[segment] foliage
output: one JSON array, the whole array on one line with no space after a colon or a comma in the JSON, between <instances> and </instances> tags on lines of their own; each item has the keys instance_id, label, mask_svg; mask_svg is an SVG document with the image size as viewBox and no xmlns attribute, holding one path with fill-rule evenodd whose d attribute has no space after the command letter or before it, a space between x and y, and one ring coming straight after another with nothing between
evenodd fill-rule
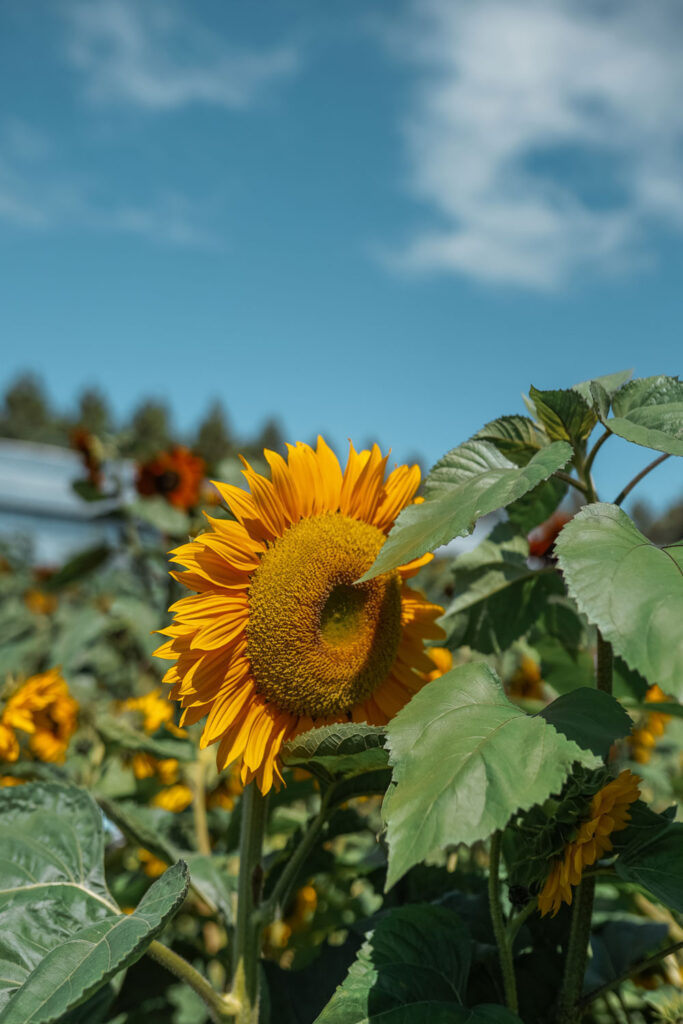
<instances>
[{"instance_id":1,"label":"foliage","mask_svg":"<svg viewBox=\"0 0 683 1024\"><path fill-rule=\"evenodd\" d=\"M29 551L14 543L0 553L0 1024L136 1024L157 1019L182 1024L221 1019L256 1024L257 1013L241 971L261 993L259 1024L417 1024L422 1021L503 1024L604 1024L619 998L633 1024L677 1017L683 930L683 826L673 805L682 792L683 562L675 515L657 538L619 506L602 503L595 457L613 434L672 457L683 453L683 386L671 376L631 380L628 371L559 389L530 388L526 414L503 415L448 451L427 475L421 500L401 512L367 579L439 549L413 583L443 608L444 645L425 664L425 684L385 727L350 721L323 725L288 741L283 751L284 786L263 805L230 768L217 773L213 750L199 749L200 724L182 725L161 684L165 665L152 655L179 588L169 573L168 550L203 528L202 510L217 514L206 488L188 507L172 507L168 491L119 503L118 539L83 551L48 574L33 566ZM7 397L2 419L5 436L64 441L72 424L108 436L105 460L126 450L142 459L173 439L164 406L149 402L118 435L102 397L86 393L72 417L56 417L35 381L22 381ZM240 484L236 443L217 404L200 425L195 448L230 484ZM553 916L538 913L538 900L566 854L581 843L583 876ZM640 777L640 796L609 835L611 782L628 768ZM47 704L32 679L58 667L79 713L66 730L64 694ZM495 511L497 521L479 545L455 557L443 546ZM88 446L82 499L101 500L97 446ZM277 423L241 451L283 447ZM234 953L245 936L245 906L253 944L233 978ZM593 849L589 835L593 820L603 831ZM35 743L37 732L56 743Z\"/></svg>"}]
</instances>

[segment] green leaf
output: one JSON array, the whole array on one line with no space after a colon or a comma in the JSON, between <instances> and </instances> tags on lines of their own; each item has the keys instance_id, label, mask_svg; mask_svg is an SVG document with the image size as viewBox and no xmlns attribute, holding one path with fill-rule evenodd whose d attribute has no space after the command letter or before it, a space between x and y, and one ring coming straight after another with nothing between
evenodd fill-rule
<instances>
[{"instance_id":1,"label":"green leaf","mask_svg":"<svg viewBox=\"0 0 683 1024\"><path fill-rule=\"evenodd\" d=\"M557 508L567 493L568 485L560 480L551 478L538 485L508 507L508 518L518 529L526 534L547 520Z\"/></svg>"},{"instance_id":2,"label":"green leaf","mask_svg":"<svg viewBox=\"0 0 683 1024\"><path fill-rule=\"evenodd\" d=\"M314 1024L371 1024L426 1021L451 1022L468 1019L457 1015L465 994L470 964L470 939L464 924L455 913L440 907L413 905L393 910L380 919L362 947L345 980Z\"/></svg>"},{"instance_id":3,"label":"green leaf","mask_svg":"<svg viewBox=\"0 0 683 1024\"><path fill-rule=\"evenodd\" d=\"M608 418L603 393L594 387L594 392L601 420L612 432L632 442L648 448L674 455L683 455L683 383L676 377L657 376L633 380L622 387L612 397L612 417Z\"/></svg>"},{"instance_id":4,"label":"green leaf","mask_svg":"<svg viewBox=\"0 0 683 1024\"><path fill-rule=\"evenodd\" d=\"M658 683L665 692L680 698L683 694L683 646L680 642L680 630L683 619L683 544L659 549L639 532L626 513L614 505L597 503L584 507L564 528L556 541L555 550L570 593L580 609L599 629L631 668L637 671L651 683Z\"/></svg>"},{"instance_id":5,"label":"green leaf","mask_svg":"<svg viewBox=\"0 0 683 1024\"><path fill-rule=\"evenodd\" d=\"M549 591L558 587L557 575L530 569L527 564L529 546L526 538L515 532L509 523L501 523L473 550L457 558L454 568L454 596L441 622L447 634L450 648L466 645L484 653L492 653L505 648L529 630L543 610Z\"/></svg>"},{"instance_id":6,"label":"green leaf","mask_svg":"<svg viewBox=\"0 0 683 1024\"><path fill-rule=\"evenodd\" d=\"M111 556L111 550L107 544L101 544L85 550L72 558L56 573L43 584L44 589L51 591L58 590L67 585L75 582L93 572L102 565Z\"/></svg>"},{"instance_id":7,"label":"green leaf","mask_svg":"<svg viewBox=\"0 0 683 1024\"><path fill-rule=\"evenodd\" d=\"M578 391L573 389L561 390L539 390L532 386L530 390L530 396L534 403L538 416L544 427L549 438L553 441L568 441L575 447L582 446L590 434L597 421L596 413Z\"/></svg>"},{"instance_id":8,"label":"green leaf","mask_svg":"<svg viewBox=\"0 0 683 1024\"><path fill-rule=\"evenodd\" d=\"M606 395L608 399L632 377L633 369L621 371L582 382L574 386L573 390L578 392L590 406L594 406L595 402L591 385L597 384Z\"/></svg>"},{"instance_id":9,"label":"green leaf","mask_svg":"<svg viewBox=\"0 0 683 1024\"><path fill-rule=\"evenodd\" d=\"M581 687L559 697L538 714L548 722L559 732L582 747L603 758L607 758L611 746L614 741L630 734L633 723L627 712L615 698L605 692L585 687Z\"/></svg>"},{"instance_id":10,"label":"green leaf","mask_svg":"<svg viewBox=\"0 0 683 1024\"><path fill-rule=\"evenodd\" d=\"M384 748L385 730L365 723L341 723L310 730L285 744L282 751L283 763L290 766L298 766L309 769L320 768L328 775L349 777L386 768L388 763L388 755Z\"/></svg>"},{"instance_id":11,"label":"green leaf","mask_svg":"<svg viewBox=\"0 0 683 1024\"><path fill-rule=\"evenodd\" d=\"M118 972L139 959L151 942L182 904L187 890L187 867L181 860L156 880L144 896L133 914L114 913L79 930L48 951L10 1000L0 1018L3 1024L48 1024L59 1020L67 1011L83 1002Z\"/></svg>"},{"instance_id":12,"label":"green leaf","mask_svg":"<svg viewBox=\"0 0 683 1024\"><path fill-rule=\"evenodd\" d=\"M186 762L195 760L196 754L196 749L190 741L172 737L157 738L135 729L122 720L108 715L98 715L95 724L97 730L105 741L121 749L136 752L145 752L162 759L174 758Z\"/></svg>"},{"instance_id":13,"label":"green leaf","mask_svg":"<svg viewBox=\"0 0 683 1024\"><path fill-rule=\"evenodd\" d=\"M633 846L627 846L620 854L615 863L616 872L622 879L642 886L672 910L683 913L683 823L671 822L664 828L659 830L649 842L640 842Z\"/></svg>"},{"instance_id":14,"label":"green leaf","mask_svg":"<svg viewBox=\"0 0 683 1024\"><path fill-rule=\"evenodd\" d=\"M548 440L546 436L529 417L517 415L508 415L489 422L469 440L481 440L493 444L505 457L518 466L525 466L537 452L548 446ZM459 482L449 477L449 456L453 453L449 453L432 468L425 484L425 492L429 493L432 488L438 485L443 476L446 483Z\"/></svg>"},{"instance_id":15,"label":"green leaf","mask_svg":"<svg viewBox=\"0 0 683 1024\"><path fill-rule=\"evenodd\" d=\"M148 498L141 498L131 503L126 510L129 515L150 525L164 534L175 536L183 536L189 533L190 521L186 513L168 503L163 497L156 496Z\"/></svg>"},{"instance_id":16,"label":"green leaf","mask_svg":"<svg viewBox=\"0 0 683 1024\"><path fill-rule=\"evenodd\" d=\"M0 995L1 1024L50 1024L87 999L117 973L138 958L181 903L187 887L187 868L181 861L154 884L133 915L123 915L110 896L104 879L102 814L88 795L74 786L40 782L0 790Z\"/></svg>"},{"instance_id":17,"label":"green leaf","mask_svg":"<svg viewBox=\"0 0 683 1024\"><path fill-rule=\"evenodd\" d=\"M387 734L395 785L388 793L383 806L390 852L387 888L391 887L408 869L448 844L476 842L504 827L513 814L543 801L551 794L559 791L574 761L594 768L601 764L600 760L563 736L540 717L528 716L508 700L495 673L484 662L462 665L421 689L387 726Z\"/></svg>"},{"instance_id":18,"label":"green leaf","mask_svg":"<svg viewBox=\"0 0 683 1024\"><path fill-rule=\"evenodd\" d=\"M509 505L567 463L571 456L571 447L564 442L556 442L536 453L524 467L517 467L488 442L469 441L445 455L440 464L438 484L429 484L429 495L439 494L418 505L410 505L401 512L373 566L363 577L363 581L407 563L429 551L449 542L452 538L470 533L479 518L497 509Z\"/></svg>"}]
</instances>

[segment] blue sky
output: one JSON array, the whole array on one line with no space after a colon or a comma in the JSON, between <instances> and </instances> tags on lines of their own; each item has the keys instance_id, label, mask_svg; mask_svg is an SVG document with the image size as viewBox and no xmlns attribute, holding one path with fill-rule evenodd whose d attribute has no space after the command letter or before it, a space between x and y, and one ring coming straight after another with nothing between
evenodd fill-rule
<instances>
[{"instance_id":1,"label":"blue sky","mask_svg":"<svg viewBox=\"0 0 683 1024\"><path fill-rule=\"evenodd\" d=\"M551 388L632 366L638 375L680 371L683 253L683 63L683 11L674 1L591 4L529 0L426 0L383 4L274 1L259 5L213 0L0 0L0 330L3 342L0 388L25 368L40 372L55 402L67 406L84 385L99 384L121 416L150 393L168 401L180 429L191 430L215 395L224 400L236 432L249 436L273 413L293 441L322 430L338 447L375 438L400 460L419 452L428 463L499 414L523 410L520 395L530 384ZM602 451L597 472L608 500L651 456L613 442ZM652 478L651 495L660 503L681 493L681 471L672 459Z\"/></svg>"}]
</instances>

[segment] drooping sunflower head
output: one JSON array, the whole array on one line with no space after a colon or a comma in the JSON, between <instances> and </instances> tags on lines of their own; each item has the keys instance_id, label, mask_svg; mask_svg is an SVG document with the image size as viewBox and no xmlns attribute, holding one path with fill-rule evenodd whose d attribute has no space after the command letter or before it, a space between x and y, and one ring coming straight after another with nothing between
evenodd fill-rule
<instances>
[{"instance_id":1,"label":"drooping sunflower head","mask_svg":"<svg viewBox=\"0 0 683 1024\"><path fill-rule=\"evenodd\" d=\"M384 725L424 683L434 666L423 650L423 640L439 640L444 634L434 622L443 611L405 583L432 555L362 584L356 582L374 561L399 511L412 500L420 481L419 467L400 466L386 477L386 462L378 447L357 453L352 446L345 470L321 437L315 449L303 443L288 447L288 459L266 450L271 479L258 474L243 459L249 491L216 482L216 486L235 519L208 518L209 530L172 552L174 560L186 568L174 576L196 594L174 604L175 622L162 632L170 638L156 653L174 662L163 680L173 684L171 694L184 708L182 723L192 724L207 715L201 745L218 742L218 769L240 760L243 784L255 778L264 793L281 775L277 757L285 741L315 726L347 720Z\"/></svg>"}]
</instances>

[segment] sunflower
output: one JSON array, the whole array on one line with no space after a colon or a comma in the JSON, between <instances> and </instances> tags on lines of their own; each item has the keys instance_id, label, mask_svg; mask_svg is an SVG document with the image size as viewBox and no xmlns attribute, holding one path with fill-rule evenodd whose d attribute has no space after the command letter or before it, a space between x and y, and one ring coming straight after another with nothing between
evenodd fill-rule
<instances>
[{"instance_id":1,"label":"sunflower","mask_svg":"<svg viewBox=\"0 0 683 1024\"><path fill-rule=\"evenodd\" d=\"M17 729L29 734L29 747L37 759L46 762L63 762L69 741L76 728L77 722L78 703L69 693L68 688L58 669L54 668L46 672L31 677L10 697L2 714L2 724L11 729Z\"/></svg>"},{"instance_id":2,"label":"sunflower","mask_svg":"<svg viewBox=\"0 0 683 1024\"><path fill-rule=\"evenodd\" d=\"M612 849L611 834L625 829L630 819L629 806L638 799L640 778L626 770L595 793L589 806L587 819L580 825L576 839L566 845L562 857L555 861L538 898L538 909L543 917L552 910L552 916L556 915L563 901L571 905L573 896L571 887L579 884L585 868L594 864L606 852Z\"/></svg>"},{"instance_id":3,"label":"sunflower","mask_svg":"<svg viewBox=\"0 0 683 1024\"><path fill-rule=\"evenodd\" d=\"M654 711L647 714L642 722L632 733L628 740L628 744L632 759L641 765L649 762L658 740L662 737L671 718L668 714L658 711ZM663 692L659 686L655 684L649 688L645 696L645 702L666 703L672 699Z\"/></svg>"},{"instance_id":4,"label":"sunflower","mask_svg":"<svg viewBox=\"0 0 683 1024\"><path fill-rule=\"evenodd\" d=\"M152 459L138 466L136 486L139 493L144 496L162 495L171 505L180 509L187 510L197 505L200 499L200 490L205 471L205 461L194 454L185 446L177 445L168 451L160 452Z\"/></svg>"},{"instance_id":5,"label":"sunflower","mask_svg":"<svg viewBox=\"0 0 683 1024\"><path fill-rule=\"evenodd\" d=\"M200 746L218 743L217 769L239 760L243 785L255 778L263 794L281 777L279 753L285 741L316 726L348 721L385 725L424 684L434 665L423 649L423 640L440 640L444 633L434 622L444 611L405 584L432 556L428 555L363 584L356 583L374 561L399 511L412 500L421 478L418 466L399 466L385 478L387 460L377 446L357 453L352 445L345 470L320 436L315 450L302 442L288 448L288 460L266 449L272 479L259 475L242 459L250 493L232 485L215 483L236 521L207 517L209 530L171 553L185 571L172 574L196 594L174 603L175 623L161 632L171 638L155 653L174 662L164 678L184 709L181 724L193 724L207 715Z\"/></svg>"}]
</instances>

